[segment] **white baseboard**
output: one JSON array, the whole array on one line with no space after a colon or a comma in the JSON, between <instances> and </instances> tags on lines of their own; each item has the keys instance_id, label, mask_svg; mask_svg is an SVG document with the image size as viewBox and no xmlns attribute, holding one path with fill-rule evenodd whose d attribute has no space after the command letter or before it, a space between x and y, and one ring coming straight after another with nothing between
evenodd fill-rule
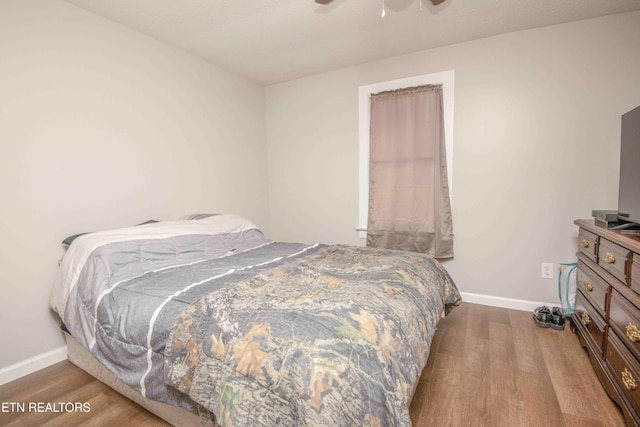
<instances>
[{"instance_id":1,"label":"white baseboard","mask_svg":"<svg viewBox=\"0 0 640 427\"><path fill-rule=\"evenodd\" d=\"M2 385L62 361L67 359L67 346L61 347L33 357L1 369L0 370L0 385Z\"/></svg>"},{"instance_id":2,"label":"white baseboard","mask_svg":"<svg viewBox=\"0 0 640 427\"><path fill-rule=\"evenodd\" d=\"M508 298L479 294L463 292L460 292L463 302L490 306L517 310L522 311L532 311L537 307L545 305L549 307L555 306L559 306L559 303L540 302Z\"/></svg>"},{"instance_id":3,"label":"white baseboard","mask_svg":"<svg viewBox=\"0 0 640 427\"><path fill-rule=\"evenodd\" d=\"M7 367L0 369L0 385L2 385L67 359L67 346L58 348ZM525 311L533 311L535 308L543 305L552 306L559 305L556 303L547 303L507 298L473 293L461 292L463 302L490 306Z\"/></svg>"}]
</instances>

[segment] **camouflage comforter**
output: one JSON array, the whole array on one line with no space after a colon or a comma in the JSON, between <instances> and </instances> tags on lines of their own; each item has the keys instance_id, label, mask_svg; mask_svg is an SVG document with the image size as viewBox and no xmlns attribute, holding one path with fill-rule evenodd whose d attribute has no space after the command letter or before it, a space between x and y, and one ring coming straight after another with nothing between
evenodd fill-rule
<instances>
[{"instance_id":1,"label":"camouflage comforter","mask_svg":"<svg viewBox=\"0 0 640 427\"><path fill-rule=\"evenodd\" d=\"M439 318L461 302L459 293L444 268L430 257L411 253L345 246L319 246L235 285L206 294L184 310L169 337L164 354L166 382L186 394L213 414L217 423L224 426L285 426L331 426L356 425L411 426L408 406L429 353L430 344Z\"/></svg>"}]
</instances>

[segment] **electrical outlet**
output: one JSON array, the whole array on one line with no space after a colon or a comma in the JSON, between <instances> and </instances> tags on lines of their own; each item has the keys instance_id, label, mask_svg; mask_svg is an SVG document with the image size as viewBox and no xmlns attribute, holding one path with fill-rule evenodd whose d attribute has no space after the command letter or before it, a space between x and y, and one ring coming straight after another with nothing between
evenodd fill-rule
<instances>
[{"instance_id":1,"label":"electrical outlet","mask_svg":"<svg viewBox=\"0 0 640 427\"><path fill-rule=\"evenodd\" d=\"M541 266L541 278L543 278L552 279L554 275L553 272L553 263L542 263Z\"/></svg>"}]
</instances>

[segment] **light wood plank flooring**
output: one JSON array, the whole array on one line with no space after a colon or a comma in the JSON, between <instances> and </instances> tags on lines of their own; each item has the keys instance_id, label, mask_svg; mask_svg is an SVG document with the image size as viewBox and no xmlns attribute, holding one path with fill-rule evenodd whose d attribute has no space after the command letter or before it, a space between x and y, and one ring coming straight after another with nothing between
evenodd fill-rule
<instances>
[{"instance_id":1,"label":"light wood plank flooring","mask_svg":"<svg viewBox=\"0 0 640 427\"><path fill-rule=\"evenodd\" d=\"M563 332L535 327L530 313L464 303L440 323L434 339L428 363L421 378L410 409L413 425L417 427L436 426L624 426L620 411L603 390L577 337L566 328ZM0 426L160 426L168 424L115 392L68 362L62 362L0 387L0 403L13 402L89 402L91 411L87 413L38 413L0 412Z\"/></svg>"}]
</instances>

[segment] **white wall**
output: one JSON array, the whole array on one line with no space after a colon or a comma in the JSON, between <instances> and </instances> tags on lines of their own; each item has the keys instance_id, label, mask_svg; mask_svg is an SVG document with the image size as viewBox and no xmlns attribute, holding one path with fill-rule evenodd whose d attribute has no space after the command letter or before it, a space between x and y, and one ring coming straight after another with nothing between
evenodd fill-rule
<instances>
[{"instance_id":1,"label":"white wall","mask_svg":"<svg viewBox=\"0 0 640 427\"><path fill-rule=\"evenodd\" d=\"M1 0L0 7L0 195L3 204L0 210L0 296L0 334L4 343L0 358L0 368L64 345L53 315L48 309L47 299L62 250L59 242L68 235L79 232L130 225L150 219L174 219L191 212L235 212L246 216L265 229L268 224L264 88L141 34L57 0Z\"/></svg>"},{"instance_id":2,"label":"white wall","mask_svg":"<svg viewBox=\"0 0 640 427\"><path fill-rule=\"evenodd\" d=\"M466 292L533 301L557 301L557 281L540 279L540 265L542 261L557 263L575 260L577 230L572 220L589 217L592 209L616 209L621 114L640 105L640 48L640 12L631 13L508 34L356 66L268 87L266 92L271 231L274 238L281 240L339 242L363 245L356 232L358 216L358 87L378 82L455 69L455 108L453 196L455 258L445 264L460 288Z\"/></svg>"}]
</instances>

